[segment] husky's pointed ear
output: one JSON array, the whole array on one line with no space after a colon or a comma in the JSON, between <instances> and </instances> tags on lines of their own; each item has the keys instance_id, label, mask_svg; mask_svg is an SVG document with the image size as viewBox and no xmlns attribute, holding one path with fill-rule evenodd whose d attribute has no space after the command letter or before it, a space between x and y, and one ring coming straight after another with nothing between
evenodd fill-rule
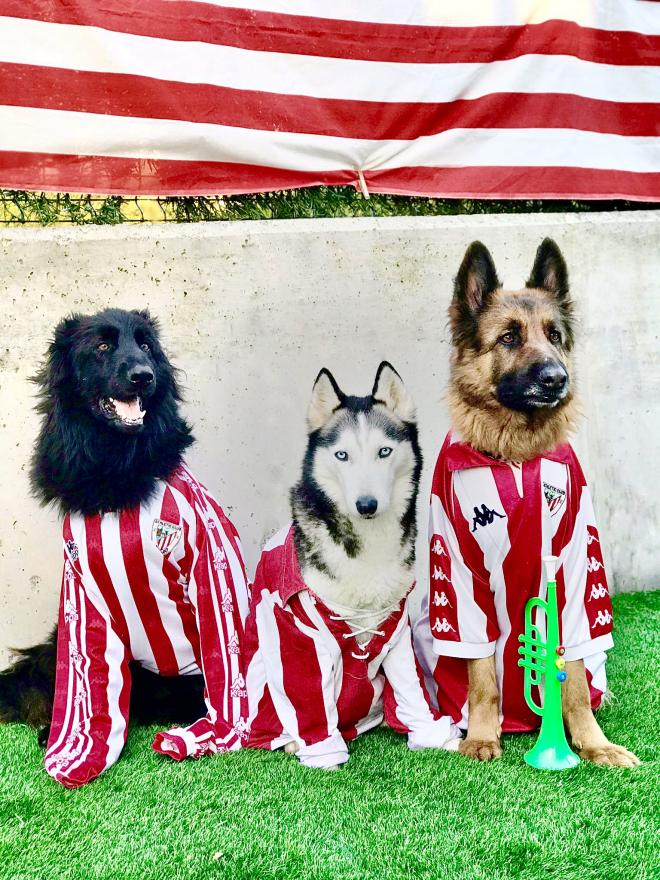
<instances>
[{"instance_id":1,"label":"husky's pointed ear","mask_svg":"<svg viewBox=\"0 0 660 880\"><path fill-rule=\"evenodd\" d=\"M307 423L310 434L324 426L335 410L340 407L345 397L329 370L322 368L315 381L313 388L307 416Z\"/></svg>"},{"instance_id":2,"label":"husky's pointed ear","mask_svg":"<svg viewBox=\"0 0 660 880\"><path fill-rule=\"evenodd\" d=\"M373 399L382 403L404 422L414 422L416 417L416 410L414 402L404 385L403 381L398 373L388 361L382 361L378 368L372 392Z\"/></svg>"},{"instance_id":3,"label":"husky's pointed ear","mask_svg":"<svg viewBox=\"0 0 660 880\"><path fill-rule=\"evenodd\" d=\"M551 238L545 238L538 248L530 276L526 283L526 287L545 290L553 294L560 300L568 299L569 292L568 273L565 261L557 244Z\"/></svg>"},{"instance_id":4,"label":"husky's pointed ear","mask_svg":"<svg viewBox=\"0 0 660 880\"><path fill-rule=\"evenodd\" d=\"M457 345L473 342L477 339L477 316L489 303L494 292L501 286L491 254L480 241L474 241L467 249L454 283L454 293L449 313L453 342Z\"/></svg>"}]
</instances>

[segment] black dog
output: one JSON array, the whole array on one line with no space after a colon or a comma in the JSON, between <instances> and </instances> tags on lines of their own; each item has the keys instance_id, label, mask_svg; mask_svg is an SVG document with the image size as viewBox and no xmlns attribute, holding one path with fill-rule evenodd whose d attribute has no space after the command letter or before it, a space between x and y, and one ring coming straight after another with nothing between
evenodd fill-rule
<instances>
[{"instance_id":1,"label":"black dog","mask_svg":"<svg viewBox=\"0 0 660 880\"><path fill-rule=\"evenodd\" d=\"M43 503L56 503L62 513L92 514L131 508L150 499L159 479L167 479L181 463L183 454L193 441L190 427L177 411L181 398L174 369L160 346L157 325L147 312L109 309L92 316L75 315L59 323L43 369L34 379L40 390L38 411L44 416L32 463L31 480L35 496ZM45 729L40 740L46 740L52 712L56 657L56 630L44 644L18 652L16 663L0 674L0 722L23 722ZM144 723L191 722L205 713L203 676L162 677L132 663L131 719Z\"/></svg>"}]
</instances>

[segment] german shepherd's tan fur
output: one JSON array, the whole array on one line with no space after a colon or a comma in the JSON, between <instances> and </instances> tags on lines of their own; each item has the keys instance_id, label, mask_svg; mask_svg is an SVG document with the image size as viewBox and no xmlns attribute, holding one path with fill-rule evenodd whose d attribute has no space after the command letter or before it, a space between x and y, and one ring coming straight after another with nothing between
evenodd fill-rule
<instances>
[{"instance_id":1,"label":"german shepherd's tan fur","mask_svg":"<svg viewBox=\"0 0 660 880\"><path fill-rule=\"evenodd\" d=\"M532 271L524 290L510 291L502 289L490 252L478 241L469 246L458 273L449 314L453 346L448 401L453 428L466 443L491 456L514 462L529 460L566 442L576 423L578 413L574 390L573 368L574 318L565 262L555 242L546 238L538 249ZM583 758L604 765L630 767L640 763L634 754L608 741L593 715L583 661L566 663L567 678L563 695L564 719L575 747ZM485 762L501 755L498 694L494 657L468 661L469 697L468 733L459 750L465 755Z\"/></svg>"}]
</instances>

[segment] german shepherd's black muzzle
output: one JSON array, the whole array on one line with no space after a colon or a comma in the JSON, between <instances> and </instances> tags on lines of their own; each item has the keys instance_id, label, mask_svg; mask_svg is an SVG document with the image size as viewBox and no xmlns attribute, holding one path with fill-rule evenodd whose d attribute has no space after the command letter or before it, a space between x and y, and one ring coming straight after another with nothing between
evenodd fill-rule
<instances>
[{"instance_id":1,"label":"german shepherd's black muzzle","mask_svg":"<svg viewBox=\"0 0 660 880\"><path fill-rule=\"evenodd\" d=\"M565 367L559 361L548 360L533 364L523 370L507 373L500 380L497 387L497 399L504 406L515 411L528 412L542 408L552 408L558 405L567 395L569 388L569 376Z\"/></svg>"}]
</instances>

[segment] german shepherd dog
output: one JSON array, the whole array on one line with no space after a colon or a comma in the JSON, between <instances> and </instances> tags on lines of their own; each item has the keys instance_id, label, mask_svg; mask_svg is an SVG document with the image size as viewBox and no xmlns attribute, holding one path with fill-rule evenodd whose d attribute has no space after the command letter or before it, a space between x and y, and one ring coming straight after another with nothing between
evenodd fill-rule
<instances>
[{"instance_id":1,"label":"german shepherd dog","mask_svg":"<svg viewBox=\"0 0 660 880\"><path fill-rule=\"evenodd\" d=\"M92 517L110 511L126 511L149 503L181 465L183 454L193 441L190 427L178 410L181 399L175 370L160 345L157 323L146 311L106 310L91 316L75 315L58 324L43 369L35 378L39 391L38 411L43 417L30 472L33 491L39 502L56 504L64 516ZM43 729L40 740L47 739L52 714L56 666L57 628L45 643L19 652L15 664L0 674L0 722L24 722ZM203 676L190 668L183 674L158 675L131 659L130 718L142 723L191 722L206 713ZM163 544L156 550L145 538L145 553L155 553L155 565L162 567L174 560L174 553L164 562L167 549Z\"/></svg>"},{"instance_id":2,"label":"german shepherd dog","mask_svg":"<svg viewBox=\"0 0 660 880\"><path fill-rule=\"evenodd\" d=\"M524 464L565 444L576 423L577 407L573 375L574 309L569 292L568 273L562 254L554 241L545 238L539 248L525 289L512 291L502 289L492 257L483 243L475 242L468 248L457 275L449 315L453 346L448 399L453 430L463 443L499 462ZM626 749L608 741L593 715L584 661L580 659L566 662L567 680L563 689L563 709L566 726L582 757L601 764L630 768L639 760ZM494 656L468 660L469 715L467 737L459 749L465 754L484 761L501 755L498 681ZM475 518L472 534L477 530L479 519Z\"/></svg>"}]
</instances>

